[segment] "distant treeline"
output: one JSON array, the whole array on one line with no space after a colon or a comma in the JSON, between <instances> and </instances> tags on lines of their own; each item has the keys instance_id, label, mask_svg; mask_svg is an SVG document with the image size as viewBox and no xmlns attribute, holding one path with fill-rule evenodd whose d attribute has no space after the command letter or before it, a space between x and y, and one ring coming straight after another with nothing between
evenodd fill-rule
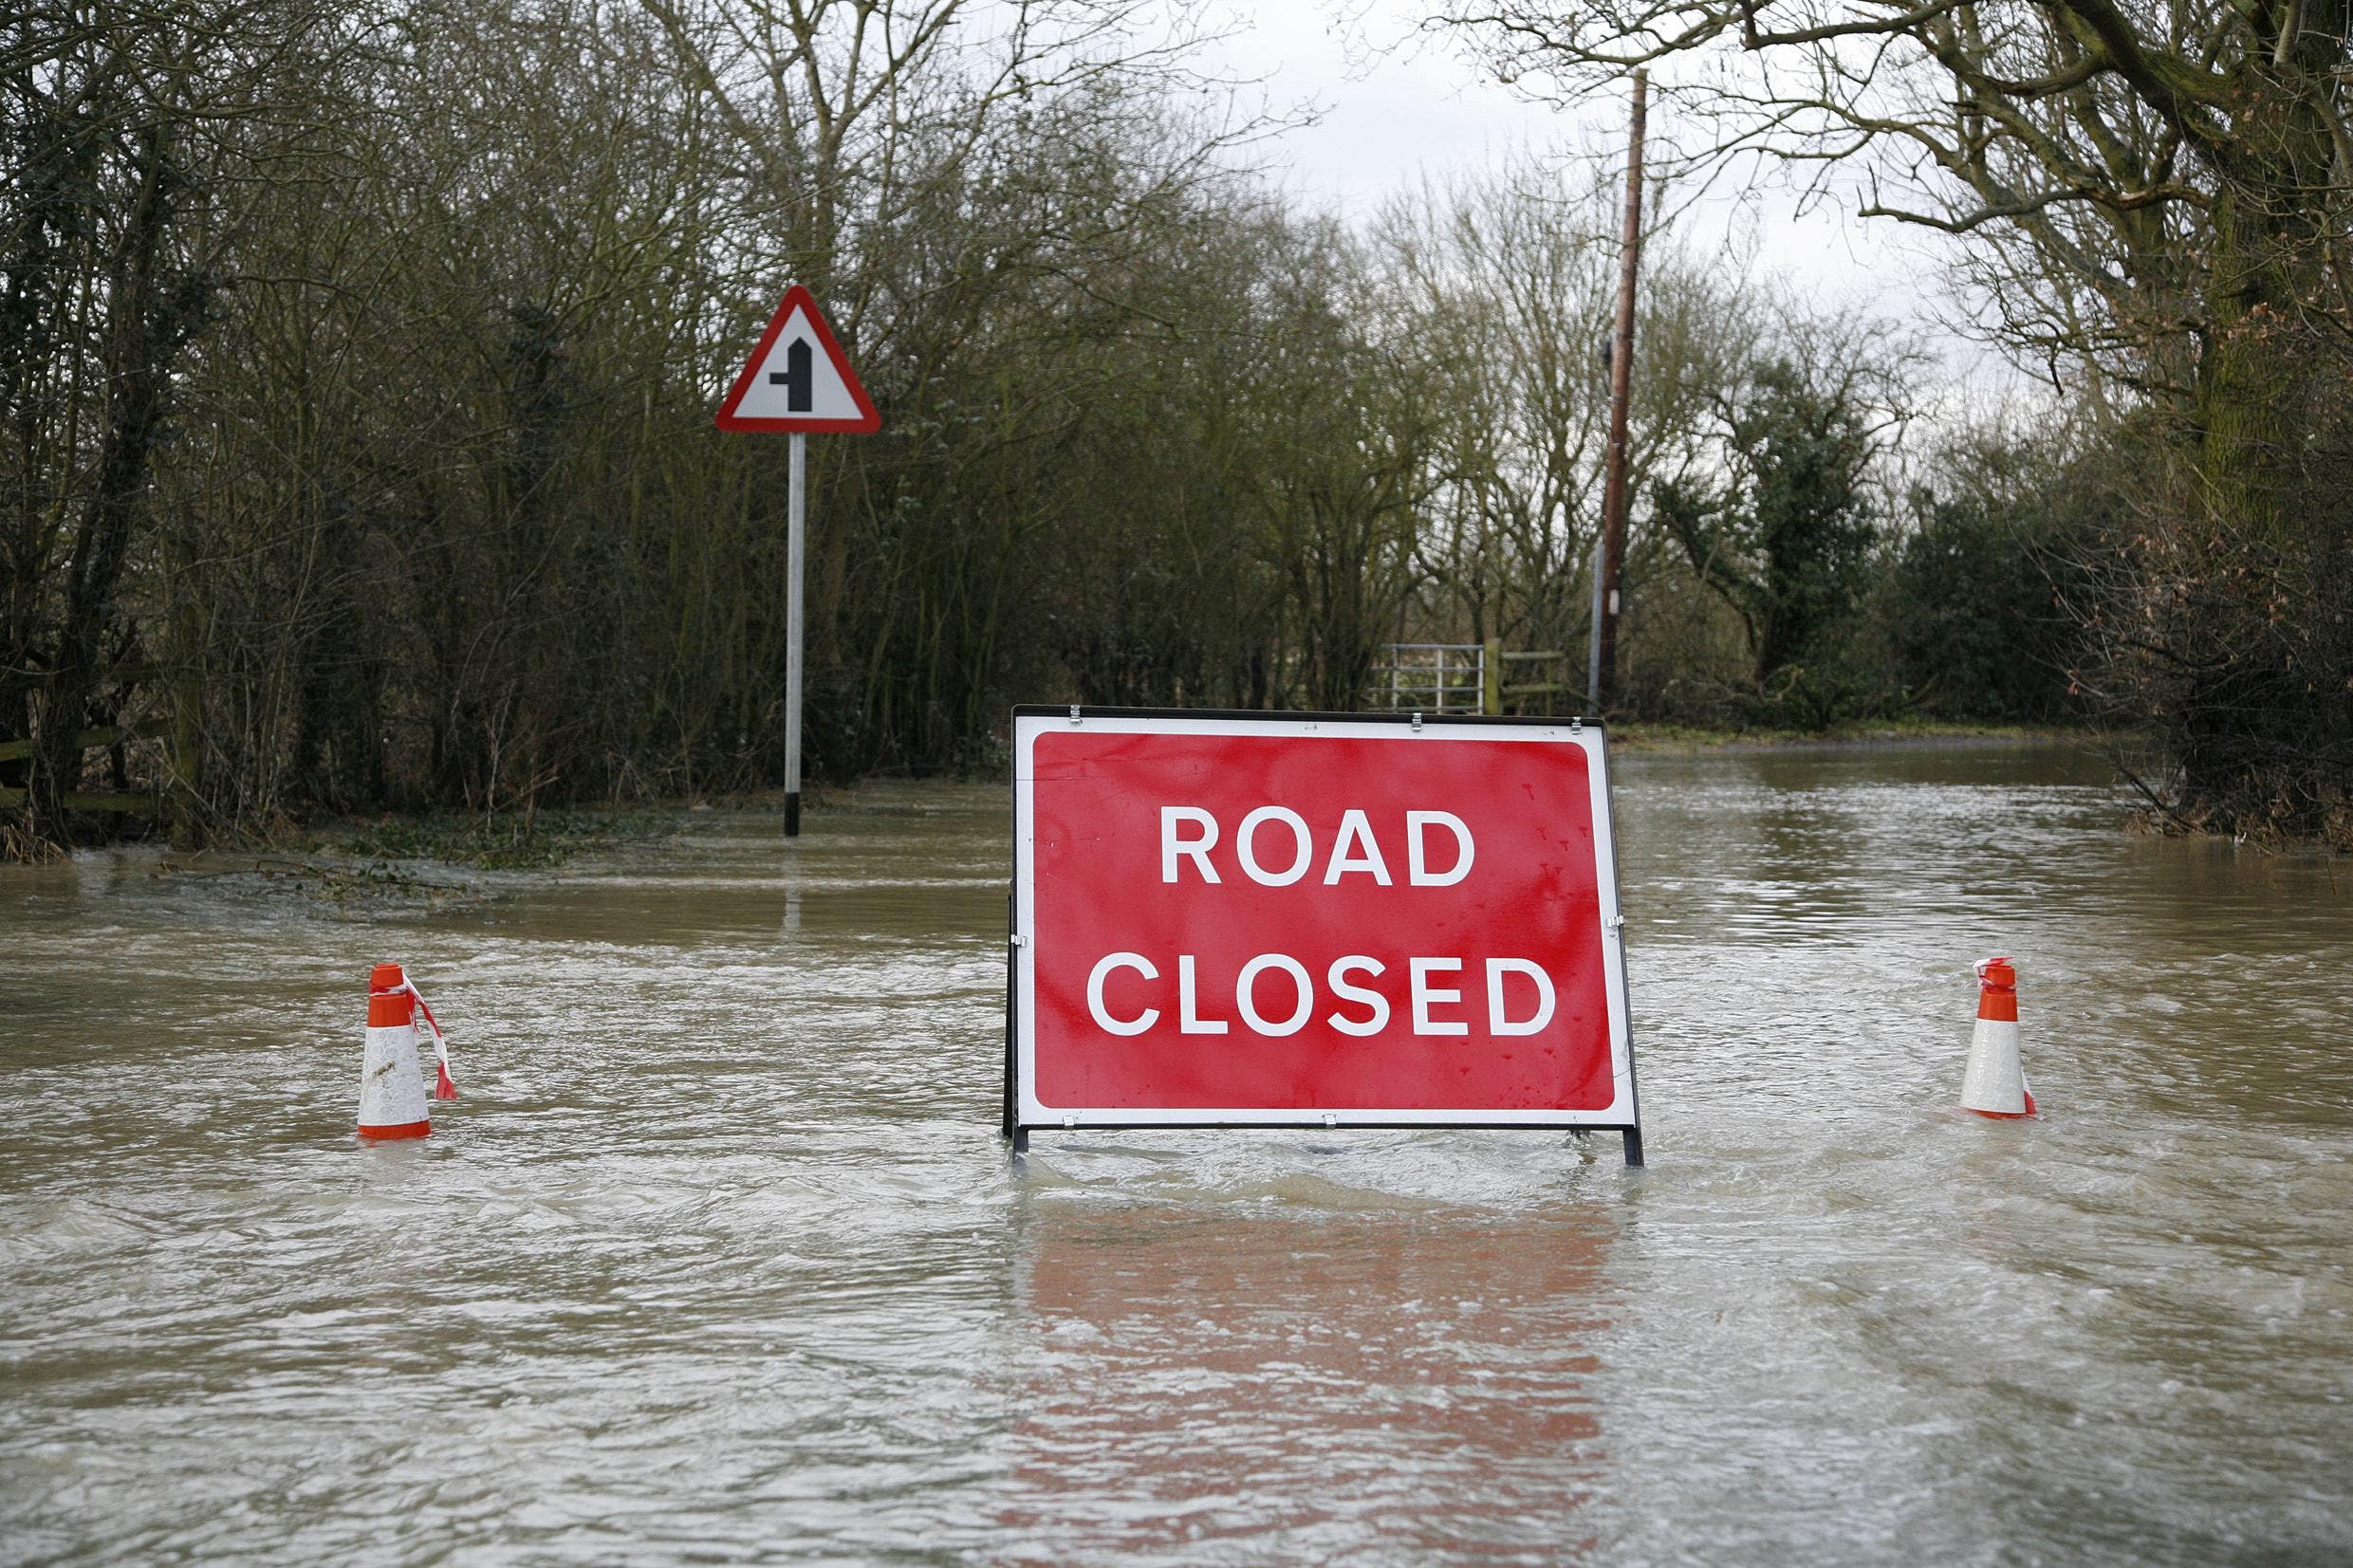
<instances>
[{"instance_id":1,"label":"distant treeline","mask_svg":"<svg viewBox=\"0 0 2353 1568\"><path fill-rule=\"evenodd\" d=\"M314 0L42 1L0 26L8 181L0 193L0 797L19 853L123 823L70 805L77 791L156 791L182 842L250 834L312 812L531 804L751 788L782 776L786 443L714 432L712 410L787 280L815 290L884 415L879 435L812 437L808 746L817 777L988 765L1014 700L1351 709L1388 642L1485 640L1566 653L1561 683L1582 691L1600 495L1617 166L1605 158L1524 157L1407 195L1350 227L1242 171L1262 133L1162 8L1056 0L964 11L951 0L319 2ZM2306 534L2224 537L2167 398L2069 365L2047 399L1970 417L1906 336L1677 247L1671 228L1647 252L1637 351L1633 527L1624 583L1623 711L1713 724L1816 726L1876 715L2108 719L2156 729L2190 764L2161 809L2210 825L2312 833L2344 806L2353 632L2346 624L2347 347L2314 335L2292 349L2330 376L2295 414L2294 504L2325 515Z\"/></svg>"}]
</instances>

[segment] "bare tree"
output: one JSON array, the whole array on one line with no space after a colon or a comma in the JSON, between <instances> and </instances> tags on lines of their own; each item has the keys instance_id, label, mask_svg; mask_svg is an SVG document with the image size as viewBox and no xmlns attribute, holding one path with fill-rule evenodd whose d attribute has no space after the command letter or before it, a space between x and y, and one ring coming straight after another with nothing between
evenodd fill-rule
<instances>
[{"instance_id":1,"label":"bare tree","mask_svg":"<svg viewBox=\"0 0 2353 1568\"><path fill-rule=\"evenodd\" d=\"M14 176L0 196L1 399L8 432L8 592L0 620L0 729L33 722L27 801L33 836L62 844L69 836L67 799L82 776L81 732L101 710L102 686L141 645L122 590L146 516L150 480L189 350L206 326L219 283L215 253L217 207L237 184L282 177L306 81L352 39L341 17L304 0L161 0L127 5L62 2L19 10L0 34L0 75Z\"/></svg>"},{"instance_id":2,"label":"bare tree","mask_svg":"<svg viewBox=\"0 0 2353 1568\"><path fill-rule=\"evenodd\" d=\"M2178 482L2146 493L2142 529L2164 543L2121 579L2100 615L2146 620L2149 671L2116 687L2167 725L2181 755L2184 820L2280 819L2270 801L2280 790L2303 802L2285 814L2313 826L2353 768L2353 713L2305 673L2336 643L2242 655L2182 640L2167 603L2197 602L2214 631L2250 616L2244 636L2223 633L2220 649L2263 646L2264 604L2308 603L2334 625L2353 596L2344 561L2353 521L2318 483L2313 453L2339 442L2353 358L2353 175L2347 0L2188 0L2165 7L2138 0L1614 0L1574 8L1527 0L1455 0L1433 18L1531 91L1570 98L1594 92L1634 66L1653 66L1697 159L1776 158L1859 192L1859 212L1952 234L1991 328L2032 363L2078 368L2094 387L2139 393L2163 420Z\"/></svg>"}]
</instances>

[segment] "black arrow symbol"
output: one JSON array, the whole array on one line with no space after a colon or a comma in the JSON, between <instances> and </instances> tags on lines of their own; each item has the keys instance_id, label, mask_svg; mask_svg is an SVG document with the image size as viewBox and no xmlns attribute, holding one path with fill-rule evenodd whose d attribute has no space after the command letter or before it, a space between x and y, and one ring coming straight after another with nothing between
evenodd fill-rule
<instances>
[{"instance_id":1,"label":"black arrow symbol","mask_svg":"<svg viewBox=\"0 0 2353 1568\"><path fill-rule=\"evenodd\" d=\"M771 385L785 385L787 390L787 412L795 415L813 411L813 358L811 346L806 341L795 341L788 345L786 353L787 368L784 372L771 371L767 378Z\"/></svg>"}]
</instances>

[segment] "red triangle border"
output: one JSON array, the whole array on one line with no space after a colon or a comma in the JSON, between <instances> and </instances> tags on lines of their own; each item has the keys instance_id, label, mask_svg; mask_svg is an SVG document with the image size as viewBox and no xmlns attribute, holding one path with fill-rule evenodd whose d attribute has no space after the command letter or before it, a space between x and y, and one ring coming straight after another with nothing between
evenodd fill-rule
<instances>
[{"instance_id":1,"label":"red triangle border","mask_svg":"<svg viewBox=\"0 0 2353 1568\"><path fill-rule=\"evenodd\" d=\"M735 433L873 433L880 428L880 415L831 331L828 323L806 286L796 284L788 287L749 359L725 397L714 420L719 430ZM746 417L735 413L753 383L756 375L796 307L806 311L816 338L861 412L860 416L844 418L803 416Z\"/></svg>"}]
</instances>

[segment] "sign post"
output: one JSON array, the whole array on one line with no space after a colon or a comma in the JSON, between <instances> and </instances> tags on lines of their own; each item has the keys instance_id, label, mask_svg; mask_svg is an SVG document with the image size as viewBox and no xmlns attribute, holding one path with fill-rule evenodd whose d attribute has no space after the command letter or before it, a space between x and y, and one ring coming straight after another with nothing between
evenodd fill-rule
<instances>
[{"instance_id":1,"label":"sign post","mask_svg":"<svg viewBox=\"0 0 2353 1568\"><path fill-rule=\"evenodd\" d=\"M797 838L800 828L805 623L804 606L806 437L809 433L870 433L880 428L880 416L806 287L797 285L788 287L748 362L735 378L715 417L721 431L789 434L786 714L786 834Z\"/></svg>"},{"instance_id":2,"label":"sign post","mask_svg":"<svg viewBox=\"0 0 2353 1568\"><path fill-rule=\"evenodd\" d=\"M788 471L787 617L787 652L786 695L786 786L785 831L787 838L799 836L802 773L802 716L805 647L805 571L806 434L795 430L789 435Z\"/></svg>"},{"instance_id":3,"label":"sign post","mask_svg":"<svg viewBox=\"0 0 2353 1568\"><path fill-rule=\"evenodd\" d=\"M1014 871L1004 1130L1019 1149L1033 1129L1183 1127L1534 1127L1621 1131L1630 1166L1642 1163L1602 728L1574 720L1017 708L1014 726Z\"/></svg>"}]
</instances>

